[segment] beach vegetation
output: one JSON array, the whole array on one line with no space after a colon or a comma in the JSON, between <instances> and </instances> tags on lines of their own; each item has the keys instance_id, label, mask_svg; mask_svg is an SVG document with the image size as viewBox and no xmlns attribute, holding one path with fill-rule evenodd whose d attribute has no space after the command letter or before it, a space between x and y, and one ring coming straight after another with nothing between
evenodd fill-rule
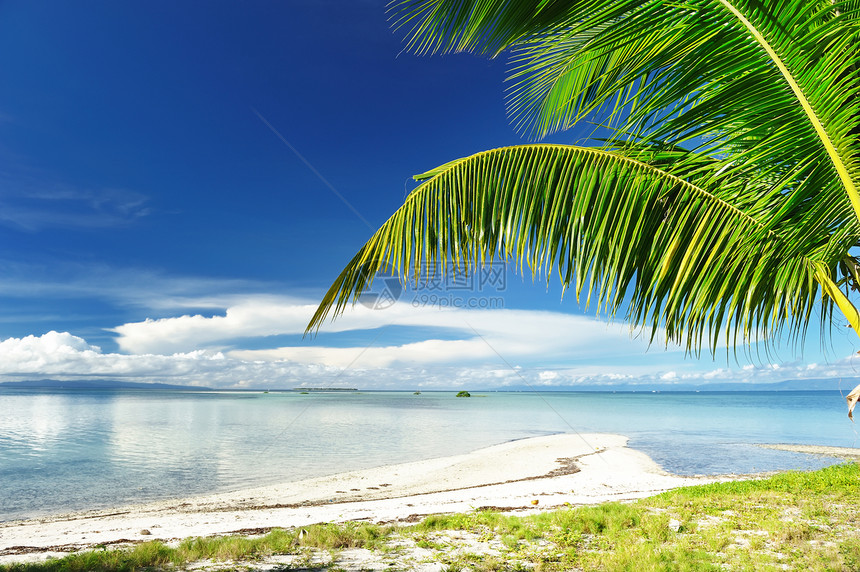
<instances>
[{"instance_id":1,"label":"beach vegetation","mask_svg":"<svg viewBox=\"0 0 860 572\"><path fill-rule=\"evenodd\" d=\"M510 0L399 0L392 5L395 25L405 36L406 49L420 55L465 52L488 57L510 54L508 109L515 127L538 139L592 120L597 134L580 145L534 143L485 151L453 160L414 177L419 184L347 264L323 298L307 329L311 332L355 302L381 272L418 285L451 272L470 276L497 259L545 280L553 276L584 305L610 317L621 315L635 328L694 353L803 341L810 323L818 322L824 335L838 314L860 334L860 315L850 298L860 285L860 261L852 252L860 239L860 3L846 0L777 0L766 5L748 0L691 0L686 2L625 0L552 1Z\"/></svg>"},{"instance_id":2,"label":"beach vegetation","mask_svg":"<svg viewBox=\"0 0 860 572\"><path fill-rule=\"evenodd\" d=\"M279 556L278 569L311 569L332 571L338 569L338 553L348 548L366 548L396 569L408 569L420 559L441 563L444 569L477 571L514 570L559 571L575 569L596 570L731 570L752 569L857 570L860 565L860 517L854 507L860 484L860 466L851 462L811 472L785 472L768 477L681 488L635 502L564 508L526 515L501 514L491 510L478 510L467 513L429 516L412 525L377 525L365 523L323 524L250 536L237 535L187 539L173 546L154 540L127 547L107 547L37 563L0 565L0 572L75 572L87 570L121 571L187 569L201 562L221 563L234 569L253 570L272 556ZM420 557L410 551L410 547L422 549Z\"/></svg>"},{"instance_id":3,"label":"beach vegetation","mask_svg":"<svg viewBox=\"0 0 860 572\"><path fill-rule=\"evenodd\" d=\"M150 569L156 570L175 568L181 569L190 564L202 561L227 562L254 562L273 555L297 555L294 564L303 566L315 559L308 558L309 550L322 550L334 555L340 550L348 548L382 549L384 540L389 540L394 529L390 526L351 522L339 525L331 524L317 524L292 530L274 529L265 534L256 536L238 535L187 538L174 547L159 541L150 541L123 548L106 548L76 553L65 557L38 563L0 565L0 572L82 572L96 570L123 572Z\"/></svg>"},{"instance_id":4,"label":"beach vegetation","mask_svg":"<svg viewBox=\"0 0 860 572\"><path fill-rule=\"evenodd\" d=\"M314 525L303 529L298 540L300 545L318 548L329 549L358 548L377 548L382 542L394 530L389 526L381 526L368 523L348 523L340 525L327 523Z\"/></svg>"}]
</instances>

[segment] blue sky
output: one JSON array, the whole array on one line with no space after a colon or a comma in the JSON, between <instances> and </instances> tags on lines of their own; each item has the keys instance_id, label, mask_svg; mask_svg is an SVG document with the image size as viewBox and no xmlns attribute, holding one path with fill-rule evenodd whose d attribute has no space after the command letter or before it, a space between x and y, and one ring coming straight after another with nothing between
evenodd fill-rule
<instances>
[{"instance_id":1,"label":"blue sky","mask_svg":"<svg viewBox=\"0 0 860 572\"><path fill-rule=\"evenodd\" d=\"M234 387L292 387L298 385L421 388L532 386L646 382L773 381L797 377L855 377L856 335L840 326L823 352L814 325L803 352L786 344L773 355L752 360L696 359L631 334L623 323L608 324L583 310L554 283L533 282L509 270L482 286L447 283L436 289L402 292L396 302L361 305L310 340L301 333L317 301L355 251L402 201L415 173L484 149L525 142L507 122L504 104L505 60L490 61L466 55L420 58L404 52L399 36L390 29L382 1L118 2L61 3L11 0L0 4L0 60L0 373L0 381L39 378L69 379L96 377ZM552 137L551 142L576 143L592 130L589 125Z\"/></svg>"}]
</instances>

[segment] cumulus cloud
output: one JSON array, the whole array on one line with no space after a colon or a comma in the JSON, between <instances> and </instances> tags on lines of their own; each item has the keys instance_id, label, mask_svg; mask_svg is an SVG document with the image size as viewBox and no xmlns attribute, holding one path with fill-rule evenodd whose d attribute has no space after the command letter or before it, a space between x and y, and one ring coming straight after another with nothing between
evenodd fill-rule
<instances>
[{"instance_id":1,"label":"cumulus cloud","mask_svg":"<svg viewBox=\"0 0 860 572\"><path fill-rule=\"evenodd\" d=\"M120 349L130 354L175 355L198 351L221 352L225 359L251 365L258 370L289 364L294 371L313 366L347 370L346 377L362 378L358 372L375 372L372 386L387 387L388 379L402 380L402 385L419 387L442 386L503 387L513 385L557 386L561 387L593 384L652 383L675 385L726 382L765 382L799 378L852 377L859 375L852 359L827 364L781 363L704 369L701 362L667 359L662 351L651 352L647 360L648 339L632 337L626 325L609 325L593 318L557 312L506 309L484 310L414 306L399 301L382 311L359 305L322 329L327 333L352 332L347 347L335 347L307 339L302 344L284 345L265 342L269 336L302 334L316 306L293 299L276 297L254 297L231 305L222 313L206 316L199 314L128 323L114 328ZM403 343L374 344L371 332L389 326L414 328Z\"/></svg>"},{"instance_id":2,"label":"cumulus cloud","mask_svg":"<svg viewBox=\"0 0 860 572\"><path fill-rule=\"evenodd\" d=\"M846 387L854 383L848 380L860 376L860 360L851 357L829 364L767 364L734 370L726 368L703 371L662 370L656 366L619 365L609 360L591 365L550 369L491 364L466 365L414 362L408 365L376 366L372 363L362 365L356 358L363 351L358 348L343 348L347 365L324 365L309 359L304 362L287 359L256 360L209 350L199 350L169 354L130 354L107 353L83 339L66 332L51 332L38 336L6 339L0 343L0 380L10 381L40 378L64 379L99 378L146 382L163 382L221 388L286 388L302 386L327 387L355 387L367 389L440 389L461 388L480 389L514 387L553 388L576 388L584 385L614 387L624 384L673 383L698 384L725 381L741 383L840 377L846 380Z\"/></svg>"},{"instance_id":3,"label":"cumulus cloud","mask_svg":"<svg viewBox=\"0 0 860 572\"><path fill-rule=\"evenodd\" d=\"M31 379L33 375L70 377L91 376L109 376L122 377L129 375L136 377L181 375L194 368L190 363L208 360L223 360L223 355L194 352L169 356L105 354L98 346L88 344L85 340L69 333L52 331L37 337L32 335L21 338L9 338L0 343L0 374L7 378L19 376Z\"/></svg>"},{"instance_id":4,"label":"cumulus cloud","mask_svg":"<svg viewBox=\"0 0 860 572\"><path fill-rule=\"evenodd\" d=\"M298 304L289 299L276 299L265 297L260 297L237 303L229 307L223 315L204 316L199 314L159 319L148 319L142 322L126 323L111 330L120 335L116 340L121 350L132 353L168 353L205 347L217 342L225 342L239 338L259 337L302 332L314 310L311 304Z\"/></svg>"},{"instance_id":5,"label":"cumulus cloud","mask_svg":"<svg viewBox=\"0 0 860 572\"><path fill-rule=\"evenodd\" d=\"M385 367L397 364L438 363L513 360L527 357L547 360L591 358L595 356L642 354L648 348L645 340L631 338L629 330L622 325L610 325L588 317L556 312L500 309L496 310L473 310L454 308L417 307L404 303L397 303L382 311L359 305L323 329L326 333L368 330L389 326L403 326L421 329L423 340L382 347L357 348L325 347L317 344L261 349L243 349L241 339L302 333L316 308L315 304L301 304L292 300L267 297L246 300L228 308L223 314L208 316L198 314L123 324L112 330L118 334L117 343L123 351L131 353L172 353L209 347L220 349L235 347L228 355L244 360L289 361L345 366L356 360L356 351L364 350L359 359L362 367ZM456 339L438 339L440 330Z\"/></svg>"},{"instance_id":6,"label":"cumulus cloud","mask_svg":"<svg viewBox=\"0 0 860 572\"><path fill-rule=\"evenodd\" d=\"M433 372L417 369L396 370L390 369L344 368L315 364L302 364L286 360L272 361L252 361L233 358L219 352L197 351L169 355L104 353L101 349L70 333L52 331L42 335L6 339L0 343L0 380L15 381L39 378L66 380L99 378L143 382L162 382L219 388L268 387L286 388L300 386L401 388L405 386L444 388L480 378L500 380L512 372L482 372L475 376L467 369L441 369Z\"/></svg>"},{"instance_id":7,"label":"cumulus cloud","mask_svg":"<svg viewBox=\"0 0 860 572\"><path fill-rule=\"evenodd\" d=\"M803 379L860 377L860 357L821 363L788 362L717 368L658 350L647 352L647 339L631 337L626 325L609 325L593 318L558 312L505 309L482 310L420 306L399 302L382 311L360 305L324 327L325 337L299 340L316 306L300 299L281 296L212 297L213 314L198 313L126 323L112 329L121 352L108 352L66 331L0 341L0 379L9 381L38 378L72 379L85 377L164 382L215 387L258 387L335 386L385 389L392 388L500 388L509 387L576 388L584 385L655 384L678 385L729 382L763 382ZM382 344L374 341L391 326L398 328ZM292 336L295 341L289 344L275 336Z\"/></svg>"},{"instance_id":8,"label":"cumulus cloud","mask_svg":"<svg viewBox=\"0 0 860 572\"><path fill-rule=\"evenodd\" d=\"M99 347L88 343L83 339L66 332L52 331L40 336L28 336L21 338L8 338L0 343L0 378L10 381L47 377L60 380L87 378L105 378L138 381L164 382L219 387L263 386L279 382L295 383L308 376L318 377L336 373L337 369L317 366L312 368L302 367L286 362L276 364L247 362L228 358L221 353L200 350L169 355L103 353Z\"/></svg>"}]
</instances>

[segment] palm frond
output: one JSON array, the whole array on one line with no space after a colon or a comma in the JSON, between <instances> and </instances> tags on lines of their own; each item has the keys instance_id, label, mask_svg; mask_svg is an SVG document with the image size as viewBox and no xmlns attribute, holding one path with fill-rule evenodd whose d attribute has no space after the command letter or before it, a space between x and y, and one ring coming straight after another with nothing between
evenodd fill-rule
<instances>
[{"instance_id":1,"label":"palm frond","mask_svg":"<svg viewBox=\"0 0 860 572\"><path fill-rule=\"evenodd\" d=\"M539 0L527 2L513 2L507 0L395 0L390 5L394 28L406 31L406 48L418 54L455 52L465 51L495 56L518 40L557 22L572 10L584 5L583 1L572 2L564 0Z\"/></svg>"},{"instance_id":2,"label":"palm frond","mask_svg":"<svg viewBox=\"0 0 860 572\"><path fill-rule=\"evenodd\" d=\"M765 5L756 0L690 0L685 3L631 0L594 0L587 2L519 2L511 0L409 0L394 5L401 25L411 24L410 47L419 52L470 51L494 55L505 49L514 49L513 87L509 100L513 119L521 127L532 125L537 136L567 128L596 110L610 110L622 131L718 154L725 162L716 168L766 180L782 180L785 193L803 188L824 202L840 201L840 193L850 199L856 217L860 217L860 75L857 71L860 54L860 10L856 1L806 0L779 0Z\"/></svg>"},{"instance_id":3,"label":"palm frond","mask_svg":"<svg viewBox=\"0 0 860 572\"><path fill-rule=\"evenodd\" d=\"M371 286L375 274L385 271L420 283L436 272L471 272L497 258L530 268L533 275L557 275L564 286L610 316L623 307L632 325L663 327L670 339L697 353L703 346L714 350L724 339L731 345L771 337L785 325L791 335L801 336L822 294L815 274L824 271L833 276L854 235L847 231L823 232L809 226L822 222L797 215L802 207L788 205L776 211L762 207L758 191L726 181L712 189L684 180L665 169L639 160L647 155L644 149L611 152L571 146L531 145L490 150L434 169L349 263L327 293L307 329L318 328L329 315L337 315ZM649 162L672 164L678 151L652 152ZM826 315L832 310L831 302L820 306Z\"/></svg>"},{"instance_id":4,"label":"palm frond","mask_svg":"<svg viewBox=\"0 0 860 572\"><path fill-rule=\"evenodd\" d=\"M860 76L850 72L860 58L857 8L844 4L801 1L775 2L765 11L754 2L739 0L734 5L722 0L701 0L683 4L623 2L610 4L616 8L607 14L596 8L592 14L518 42L512 78L517 82L510 95L510 110L519 125L533 125L538 136L567 127L610 102L622 130L701 149L718 147L737 170L780 172L794 169L799 160L813 158L799 177L813 176L808 170L825 172L842 191L856 196L860 143L852 134L860 124Z\"/></svg>"}]
</instances>

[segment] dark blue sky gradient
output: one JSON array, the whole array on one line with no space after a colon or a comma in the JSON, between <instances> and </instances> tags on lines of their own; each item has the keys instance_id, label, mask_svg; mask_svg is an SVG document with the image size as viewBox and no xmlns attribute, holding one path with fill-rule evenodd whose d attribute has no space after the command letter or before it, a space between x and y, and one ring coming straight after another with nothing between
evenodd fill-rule
<instances>
[{"instance_id":1,"label":"dark blue sky gradient","mask_svg":"<svg viewBox=\"0 0 860 572\"><path fill-rule=\"evenodd\" d=\"M389 29L382 2L92 3L84 9L76 4L11 2L3 5L0 50L15 57L5 59L0 99L4 128L2 166L8 203L31 214L7 225L4 244L17 243L4 255L94 259L110 264L156 266L171 272L292 281L315 286L320 277L334 273L370 230L253 114L256 109L374 226L382 222L401 202L410 175L445 161L486 148L521 141L505 120L502 82L504 63L465 56L419 58L402 52L399 40ZM34 192L51 196L33 200Z\"/></svg>"},{"instance_id":2,"label":"dark blue sky gradient","mask_svg":"<svg viewBox=\"0 0 860 572\"><path fill-rule=\"evenodd\" d=\"M505 63L465 55L418 57L403 52L400 38L390 29L383 2L261 2L93 2L84 7L73 3L7 2L0 7L0 51L16 56L3 58L0 109L4 134L0 167L9 219L0 230L3 258L23 261L100 263L214 277L269 280L318 290L331 279L371 231L253 112L257 109L374 228L384 221L413 186L409 176L457 157L493 147L523 142L506 120L503 99Z\"/></svg>"}]
</instances>

